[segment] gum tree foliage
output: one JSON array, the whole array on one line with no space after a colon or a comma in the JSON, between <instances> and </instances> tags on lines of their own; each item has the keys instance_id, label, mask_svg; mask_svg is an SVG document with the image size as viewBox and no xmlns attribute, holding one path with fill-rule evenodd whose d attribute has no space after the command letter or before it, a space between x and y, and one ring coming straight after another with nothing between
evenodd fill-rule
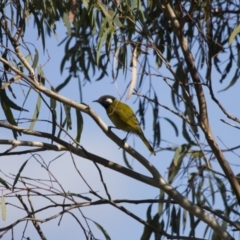
<instances>
[{"instance_id":1,"label":"gum tree foliage","mask_svg":"<svg viewBox=\"0 0 240 240\"><path fill-rule=\"evenodd\" d=\"M0 10L1 89L0 94L2 112L0 126L10 131L8 136L1 136L0 143L8 146L8 151L1 151L1 159L10 155L26 154L26 160L20 169L12 175L1 173L0 184L2 192L1 205L2 219L7 218L6 206L11 205L11 196L19 201L13 206L21 208L25 215L0 229L2 237L21 222L31 222L42 239L48 239L34 215L47 209L58 207L58 215L49 215L41 221L45 224L56 218L61 218L68 212L75 220L87 239L97 238L73 210L81 208L82 204L109 204L126 213L126 209L121 207L121 202L116 202L105 187L107 197L103 198L89 188L91 197L99 199L91 202L91 198L75 193L67 193L55 177L51 175L50 166L43 159L37 161L49 175L45 184L40 180L24 177L22 173L28 162L28 156L50 150L69 152L72 159L76 156L93 161L101 176L101 171L98 165L102 165L161 190L158 199L145 200L149 205L145 219L141 219L129 210L131 217L143 224L141 239L148 239L152 236L156 239L238 239L240 191L237 177L239 165L231 165L239 156L239 144L232 146L215 136L211 126L221 120L238 134L240 120L237 112L231 112L224 107L229 98L226 102L218 100L221 95L214 86L220 85L223 93L235 88L239 75L239 31L240 1L141 1L137 0L107 1L75 0L69 1L45 0L41 1L35 0L2 0ZM168 151L172 154L165 183L156 167L147 165L148 160L126 145L122 146L122 141L101 122L95 112L85 104L79 104L61 95L60 91L76 78L80 81L80 97L84 96L84 85L88 82L100 81L104 84L106 75L112 77L113 81L122 81L127 76L131 81L125 83L127 97L137 97L139 108L137 113L142 125L152 124L152 142L157 152L157 158L161 159L162 154ZM29 43L25 33L31 26L28 21L33 22L42 44L42 49L46 50L46 37L52 38L57 33L57 23L66 29L66 36L59 44L65 48L65 54L60 66L60 72L68 71L68 77L57 86L49 86L46 82L47 72L44 72L39 63L41 56L33 43ZM88 114L109 138L123 148L125 166L118 165L87 151L79 144L83 125L82 114ZM51 117L44 119L51 126L48 132L42 132L35 126L42 105L46 106ZM177 136L183 138L183 144L175 145L173 140L161 135L161 124L169 124ZM30 93L38 97L35 110L27 113L28 119L22 117ZM135 172L130 160L130 155L150 172L151 178ZM32 204L34 194L46 200L46 206L36 210ZM168 100L160 101L161 90L153 82L160 82L168 88ZM74 137L67 132L71 129L72 121L76 121L78 132ZM217 119L210 119L211 105L220 112ZM108 240L111 237L98 221L96 225ZM26 95L16 90L15 85L19 85L27 91ZM201 236L196 233L202 221L204 230ZM161 109L168 111L172 117L166 117L160 114ZM145 113L152 114L153 122L149 123ZM62 205L53 200L56 196L61 197ZM177 190L180 184L184 187L180 194ZM69 109L76 109L76 117ZM23 102L18 101L19 96L23 96ZM153 205L158 205L158 210L153 210ZM20 146L25 146L25 150L18 150ZM65 141L64 136L68 137L70 141ZM231 161L225 157L231 155ZM29 141L24 141L27 135ZM132 203L142 203L136 200Z\"/></svg>"}]
</instances>

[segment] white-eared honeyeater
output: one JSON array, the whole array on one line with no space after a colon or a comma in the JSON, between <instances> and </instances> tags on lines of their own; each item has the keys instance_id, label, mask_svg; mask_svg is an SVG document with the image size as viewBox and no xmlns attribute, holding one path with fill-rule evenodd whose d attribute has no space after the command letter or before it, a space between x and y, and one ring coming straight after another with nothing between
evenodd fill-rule
<instances>
[{"instance_id":1,"label":"white-eared honeyeater","mask_svg":"<svg viewBox=\"0 0 240 240\"><path fill-rule=\"evenodd\" d=\"M103 106L106 110L108 116L112 122L117 128L127 132L133 133L138 135L142 140L147 147L150 152L154 155L156 155L152 147L144 135L144 134L140 126L140 124L133 111L128 105L119 101L114 97L110 95L105 95L96 100L93 102L97 102Z\"/></svg>"}]
</instances>

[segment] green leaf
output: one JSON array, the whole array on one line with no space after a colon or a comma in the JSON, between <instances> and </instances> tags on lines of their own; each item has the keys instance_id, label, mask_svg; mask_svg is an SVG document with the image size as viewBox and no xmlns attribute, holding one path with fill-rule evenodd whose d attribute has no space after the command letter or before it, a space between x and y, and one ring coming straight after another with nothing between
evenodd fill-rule
<instances>
[{"instance_id":1,"label":"green leaf","mask_svg":"<svg viewBox=\"0 0 240 240\"><path fill-rule=\"evenodd\" d=\"M43 50L45 51L45 37L43 25L44 18L42 16L41 20L39 28L40 28L40 34L42 41ZM45 2L44 0L43 2Z\"/></svg>"},{"instance_id":2,"label":"green leaf","mask_svg":"<svg viewBox=\"0 0 240 240\"><path fill-rule=\"evenodd\" d=\"M39 54L36 48L35 49L35 54L34 59L32 64L32 68L35 69L38 63L39 59Z\"/></svg>"},{"instance_id":3,"label":"green leaf","mask_svg":"<svg viewBox=\"0 0 240 240\"><path fill-rule=\"evenodd\" d=\"M71 73L63 82L64 83L62 83L55 88L56 93L57 92L61 92L59 91L64 88L70 81L72 77Z\"/></svg>"},{"instance_id":4,"label":"green leaf","mask_svg":"<svg viewBox=\"0 0 240 240\"><path fill-rule=\"evenodd\" d=\"M131 9L133 12L134 8L136 8L137 7L138 3L139 0L134 0L132 1L131 2Z\"/></svg>"},{"instance_id":5,"label":"green leaf","mask_svg":"<svg viewBox=\"0 0 240 240\"><path fill-rule=\"evenodd\" d=\"M10 99L8 97L4 88L2 91L1 89L0 97L4 99L3 100L8 106L9 107L15 110L20 111L24 111L29 112L29 111L21 107L16 104Z\"/></svg>"},{"instance_id":6,"label":"green leaf","mask_svg":"<svg viewBox=\"0 0 240 240\"><path fill-rule=\"evenodd\" d=\"M176 136L178 136L179 132L178 134L178 129L176 125L173 121L168 118L164 118L166 117L162 118L165 119L173 128L175 132Z\"/></svg>"},{"instance_id":7,"label":"green leaf","mask_svg":"<svg viewBox=\"0 0 240 240\"><path fill-rule=\"evenodd\" d=\"M190 125L190 127L197 138L199 138L198 129L195 119L195 116L193 110L187 105L186 104L185 116L188 116L188 118L193 125Z\"/></svg>"},{"instance_id":8,"label":"green leaf","mask_svg":"<svg viewBox=\"0 0 240 240\"><path fill-rule=\"evenodd\" d=\"M121 22L118 17L117 10L115 13L112 9L108 9L109 15L112 17L108 18L108 16L106 16L110 22L109 23L113 22L113 23L117 24L115 25L119 27L119 28L123 26Z\"/></svg>"},{"instance_id":9,"label":"green leaf","mask_svg":"<svg viewBox=\"0 0 240 240\"><path fill-rule=\"evenodd\" d=\"M148 30L145 23L146 23L146 19L144 15L144 10L142 5L142 1L138 0L137 3L138 3L137 6L137 13L139 17L139 19L145 30L146 31Z\"/></svg>"},{"instance_id":10,"label":"green leaf","mask_svg":"<svg viewBox=\"0 0 240 240\"><path fill-rule=\"evenodd\" d=\"M151 221L152 219L151 213L152 209L152 204L150 204L147 210L147 221Z\"/></svg>"},{"instance_id":11,"label":"green leaf","mask_svg":"<svg viewBox=\"0 0 240 240\"><path fill-rule=\"evenodd\" d=\"M61 128L59 128L59 132L57 136L58 136L59 139L61 134L61 133L63 130L66 124L66 117L63 122L63 116L62 105L60 105L60 122L59 120Z\"/></svg>"},{"instance_id":12,"label":"green leaf","mask_svg":"<svg viewBox=\"0 0 240 240\"><path fill-rule=\"evenodd\" d=\"M193 215L189 212L190 226L191 232L190 230L189 236L194 237L195 235L195 224L194 215Z\"/></svg>"},{"instance_id":13,"label":"green leaf","mask_svg":"<svg viewBox=\"0 0 240 240\"><path fill-rule=\"evenodd\" d=\"M181 216L180 209L179 209L178 213L176 213L176 209L175 206L173 206L171 216L171 221L172 233L179 235L180 219L180 214Z\"/></svg>"},{"instance_id":14,"label":"green leaf","mask_svg":"<svg viewBox=\"0 0 240 240\"><path fill-rule=\"evenodd\" d=\"M64 24L67 29L68 36L71 36L72 32L71 29L71 25L69 21L69 14L65 12L64 12L62 20L63 20Z\"/></svg>"},{"instance_id":15,"label":"green leaf","mask_svg":"<svg viewBox=\"0 0 240 240\"><path fill-rule=\"evenodd\" d=\"M77 126L77 135L75 139L78 143L80 143L80 139L83 127L83 118L80 110L76 109Z\"/></svg>"},{"instance_id":16,"label":"green leaf","mask_svg":"<svg viewBox=\"0 0 240 240\"><path fill-rule=\"evenodd\" d=\"M155 145L159 146L161 141L161 134L159 118L159 111L158 98L156 93L154 93L154 99L153 116L153 126L154 136L154 140L153 144L155 147Z\"/></svg>"},{"instance_id":17,"label":"green leaf","mask_svg":"<svg viewBox=\"0 0 240 240\"><path fill-rule=\"evenodd\" d=\"M221 179L215 176L215 181L216 179L217 184L220 194L222 197L222 199L226 210L228 208L227 197L227 190L225 185Z\"/></svg>"},{"instance_id":18,"label":"green leaf","mask_svg":"<svg viewBox=\"0 0 240 240\"><path fill-rule=\"evenodd\" d=\"M70 113L71 107L68 105L66 104L62 104L64 105L64 108L66 116L67 129L72 129L72 124L71 115L71 111Z\"/></svg>"},{"instance_id":19,"label":"green leaf","mask_svg":"<svg viewBox=\"0 0 240 240\"><path fill-rule=\"evenodd\" d=\"M3 54L2 53L2 58L6 60L7 61L8 61L7 56L8 51L6 48ZM3 64L4 68L5 71L9 71L10 69L8 65L7 64Z\"/></svg>"},{"instance_id":20,"label":"green leaf","mask_svg":"<svg viewBox=\"0 0 240 240\"><path fill-rule=\"evenodd\" d=\"M10 188L6 182L5 180L0 177L0 183L6 187L7 189L11 189Z\"/></svg>"},{"instance_id":21,"label":"green leaf","mask_svg":"<svg viewBox=\"0 0 240 240\"><path fill-rule=\"evenodd\" d=\"M187 219L187 215L188 211L185 209L183 209L182 221L183 231L183 233L186 227Z\"/></svg>"},{"instance_id":22,"label":"green leaf","mask_svg":"<svg viewBox=\"0 0 240 240\"><path fill-rule=\"evenodd\" d=\"M168 182L171 183L178 173L180 168L182 164L183 159L186 155L191 146L190 144L184 144L180 146L176 149L176 150L172 161L170 165L168 177Z\"/></svg>"},{"instance_id":23,"label":"green leaf","mask_svg":"<svg viewBox=\"0 0 240 240\"><path fill-rule=\"evenodd\" d=\"M12 112L10 108L7 103L3 100L5 100L4 96L3 98L1 94L0 96L2 97L0 98L1 102L2 108L7 120L9 123L10 124L16 126L17 126L17 124L14 117L13 116ZM17 138L17 131L13 131L15 130L11 131L13 132L13 135L16 140ZM0 90L0 95L1 93L2 92L6 90L2 90L1 92ZM19 134L21 135L20 131Z\"/></svg>"},{"instance_id":24,"label":"green leaf","mask_svg":"<svg viewBox=\"0 0 240 240\"><path fill-rule=\"evenodd\" d=\"M12 188L12 193L14 190L14 188L19 178L21 173L26 165L28 161L27 159L20 168L18 173L15 178L14 181Z\"/></svg>"},{"instance_id":25,"label":"green leaf","mask_svg":"<svg viewBox=\"0 0 240 240\"><path fill-rule=\"evenodd\" d=\"M8 100L6 102L9 106L11 108L18 111L23 111L28 112L30 111L19 106L9 99L5 99Z\"/></svg>"},{"instance_id":26,"label":"green leaf","mask_svg":"<svg viewBox=\"0 0 240 240\"><path fill-rule=\"evenodd\" d=\"M176 80L172 86L171 91L171 96L173 104L173 105L175 108L175 109L179 110L178 109L180 102L180 98L178 94L179 92L179 84L177 80Z\"/></svg>"},{"instance_id":27,"label":"green leaf","mask_svg":"<svg viewBox=\"0 0 240 240\"><path fill-rule=\"evenodd\" d=\"M133 170L133 169L130 164L127 158L127 155L125 150L123 148L123 158L124 162L129 169Z\"/></svg>"},{"instance_id":28,"label":"green leaf","mask_svg":"<svg viewBox=\"0 0 240 240\"><path fill-rule=\"evenodd\" d=\"M97 47L97 54L96 59L97 65L99 65L99 61L101 50L102 47L104 43L108 36L108 34L114 31L114 29L110 27L106 28L104 28L104 30L103 34L100 38L100 40Z\"/></svg>"},{"instance_id":29,"label":"green leaf","mask_svg":"<svg viewBox=\"0 0 240 240\"><path fill-rule=\"evenodd\" d=\"M187 129L186 128L186 123L183 119L182 130L183 137L190 143L190 144L195 145L195 144L192 140L188 133Z\"/></svg>"},{"instance_id":30,"label":"green leaf","mask_svg":"<svg viewBox=\"0 0 240 240\"><path fill-rule=\"evenodd\" d=\"M236 71L232 79L227 87L217 92L221 92L225 91L231 87L236 83L239 78L239 69L240 68L236 69Z\"/></svg>"},{"instance_id":31,"label":"green leaf","mask_svg":"<svg viewBox=\"0 0 240 240\"><path fill-rule=\"evenodd\" d=\"M159 221L160 217L162 215L160 215L157 213L156 213L153 218L151 222L151 225L160 230L163 230L164 226L164 222L162 220L160 225ZM160 232L154 232L155 238L156 239L161 239L162 235Z\"/></svg>"},{"instance_id":32,"label":"green leaf","mask_svg":"<svg viewBox=\"0 0 240 240\"><path fill-rule=\"evenodd\" d=\"M89 2L90 1L86 0L81 1L83 2L84 7L88 10L89 6Z\"/></svg>"},{"instance_id":33,"label":"green leaf","mask_svg":"<svg viewBox=\"0 0 240 240\"><path fill-rule=\"evenodd\" d=\"M212 182L212 178L211 177L207 178L209 179L210 195L212 198L212 205L216 204L215 203L215 193L214 188Z\"/></svg>"},{"instance_id":34,"label":"green leaf","mask_svg":"<svg viewBox=\"0 0 240 240\"><path fill-rule=\"evenodd\" d=\"M97 1L97 4L101 9L104 14L108 20L108 21L111 25L113 21L118 27L122 27L123 26L118 17L117 16L117 10L115 13L113 10L109 9L107 9L103 3L99 1Z\"/></svg>"},{"instance_id":35,"label":"green leaf","mask_svg":"<svg viewBox=\"0 0 240 240\"><path fill-rule=\"evenodd\" d=\"M1 197L1 205L2 219L4 222L6 219L6 208L5 199L3 195Z\"/></svg>"},{"instance_id":36,"label":"green leaf","mask_svg":"<svg viewBox=\"0 0 240 240\"><path fill-rule=\"evenodd\" d=\"M98 228L100 231L101 229L101 231L105 237L106 240L111 240L110 236L109 235L105 229L99 224L97 222L93 221Z\"/></svg>"},{"instance_id":37,"label":"green leaf","mask_svg":"<svg viewBox=\"0 0 240 240\"><path fill-rule=\"evenodd\" d=\"M229 57L225 57L230 60L228 62L228 63L225 68L224 70L224 74L223 72L221 79L219 80L221 84L223 81L228 75L232 67L233 61L234 58L232 53L230 51Z\"/></svg>"},{"instance_id":38,"label":"green leaf","mask_svg":"<svg viewBox=\"0 0 240 240\"><path fill-rule=\"evenodd\" d=\"M161 136L160 123L161 122L157 121L154 127L154 139L153 146L158 146L158 147L160 146L161 138Z\"/></svg>"},{"instance_id":39,"label":"green leaf","mask_svg":"<svg viewBox=\"0 0 240 240\"><path fill-rule=\"evenodd\" d=\"M158 207L158 214L161 216L163 212L164 206L164 199L165 195L164 191L160 190L160 193Z\"/></svg>"},{"instance_id":40,"label":"green leaf","mask_svg":"<svg viewBox=\"0 0 240 240\"><path fill-rule=\"evenodd\" d=\"M230 35L229 39L228 44L231 45L233 40L240 31L240 23L233 31Z\"/></svg>"},{"instance_id":41,"label":"green leaf","mask_svg":"<svg viewBox=\"0 0 240 240\"><path fill-rule=\"evenodd\" d=\"M38 119L38 117L40 112L41 104L41 100L42 102L41 97L39 93L38 97L34 113L32 119L32 121L29 127L30 130L33 130L35 124L37 119Z\"/></svg>"}]
</instances>

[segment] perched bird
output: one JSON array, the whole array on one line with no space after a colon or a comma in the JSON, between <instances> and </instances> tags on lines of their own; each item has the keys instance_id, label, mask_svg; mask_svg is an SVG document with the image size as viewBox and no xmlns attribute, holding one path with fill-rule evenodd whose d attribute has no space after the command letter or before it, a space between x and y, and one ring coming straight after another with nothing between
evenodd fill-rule
<instances>
[{"instance_id":1,"label":"perched bird","mask_svg":"<svg viewBox=\"0 0 240 240\"><path fill-rule=\"evenodd\" d=\"M138 135L142 140L148 149L151 153L151 154L156 155L152 147L144 135L144 134L140 126L140 124L135 115L132 109L127 105L119 101L114 97L110 95L105 95L96 100L92 102L97 102L103 106L106 110L108 116L112 122L117 128L127 132L133 133Z\"/></svg>"}]
</instances>

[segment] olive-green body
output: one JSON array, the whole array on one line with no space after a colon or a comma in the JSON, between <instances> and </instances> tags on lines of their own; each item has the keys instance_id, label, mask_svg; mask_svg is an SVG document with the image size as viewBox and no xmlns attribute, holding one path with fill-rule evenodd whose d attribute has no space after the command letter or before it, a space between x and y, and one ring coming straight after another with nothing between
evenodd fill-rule
<instances>
[{"instance_id":1,"label":"olive-green body","mask_svg":"<svg viewBox=\"0 0 240 240\"><path fill-rule=\"evenodd\" d=\"M113 123L116 127L127 132L131 132L139 135L143 133L139 123L132 109L127 105L123 103L116 100L106 109L108 116Z\"/></svg>"},{"instance_id":2,"label":"olive-green body","mask_svg":"<svg viewBox=\"0 0 240 240\"><path fill-rule=\"evenodd\" d=\"M140 124L133 111L129 106L119 101L115 98L109 95L105 95L95 101L98 102L105 108L109 118L116 127L124 131L133 133L138 135L142 140L149 150L153 155L156 155L153 149L146 138L145 137L140 125Z\"/></svg>"}]
</instances>

